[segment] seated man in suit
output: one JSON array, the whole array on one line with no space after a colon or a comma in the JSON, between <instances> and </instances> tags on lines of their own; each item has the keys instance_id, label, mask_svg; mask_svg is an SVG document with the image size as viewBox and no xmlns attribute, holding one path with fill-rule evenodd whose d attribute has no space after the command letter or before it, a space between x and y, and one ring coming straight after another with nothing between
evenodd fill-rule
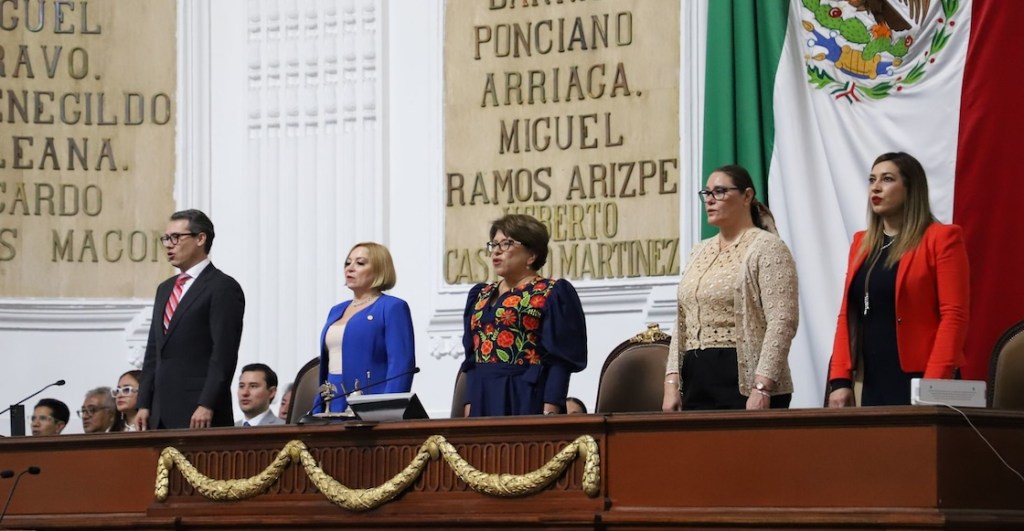
<instances>
[{"instance_id":1,"label":"seated man in suit","mask_svg":"<svg viewBox=\"0 0 1024 531\"><path fill-rule=\"evenodd\" d=\"M244 415L244 420L236 421L236 426L250 426L281 425L285 423L268 409L276 394L278 382L278 378L275 372L265 364L255 363L244 366L240 374L237 393L240 407Z\"/></svg>"},{"instance_id":2,"label":"seated man in suit","mask_svg":"<svg viewBox=\"0 0 1024 531\"><path fill-rule=\"evenodd\" d=\"M84 433L104 433L109 432L116 418L116 406L109 387L100 387L87 392L81 409L76 412L82 420Z\"/></svg>"},{"instance_id":3,"label":"seated man in suit","mask_svg":"<svg viewBox=\"0 0 1024 531\"><path fill-rule=\"evenodd\" d=\"M37 403L31 417L31 432L33 436L59 435L66 426L70 418L70 411L67 405L59 400L51 398L44 398Z\"/></svg>"}]
</instances>

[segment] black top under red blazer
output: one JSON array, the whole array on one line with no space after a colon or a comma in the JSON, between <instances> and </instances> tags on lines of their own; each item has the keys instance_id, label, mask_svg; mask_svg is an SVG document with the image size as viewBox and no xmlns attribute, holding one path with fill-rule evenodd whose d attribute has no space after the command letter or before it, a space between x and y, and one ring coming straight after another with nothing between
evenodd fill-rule
<instances>
[{"instance_id":1,"label":"black top under red blazer","mask_svg":"<svg viewBox=\"0 0 1024 531\"><path fill-rule=\"evenodd\" d=\"M193 414L199 404L213 410L212 426L233 426L232 381L236 366L242 329L245 303L242 288L236 280L209 264L197 277L181 299L165 335L163 331L163 313L177 276L167 279L158 286L154 304L153 315L145 354L138 406L150 409L149 428L188 428Z\"/></svg>"},{"instance_id":2,"label":"black top under red blazer","mask_svg":"<svg viewBox=\"0 0 1024 531\"><path fill-rule=\"evenodd\" d=\"M901 368L906 373L923 372L925 378L952 378L955 368L963 366L969 313L969 272L968 257L960 226L934 222L926 230L920 243L901 257L898 265L895 297L897 345ZM859 335L859 317L848 312L850 284L867 256L858 253L865 233L861 231L854 236L849 255L849 263L835 337L829 379L852 379L856 359L859 354L854 346Z\"/></svg>"}]
</instances>

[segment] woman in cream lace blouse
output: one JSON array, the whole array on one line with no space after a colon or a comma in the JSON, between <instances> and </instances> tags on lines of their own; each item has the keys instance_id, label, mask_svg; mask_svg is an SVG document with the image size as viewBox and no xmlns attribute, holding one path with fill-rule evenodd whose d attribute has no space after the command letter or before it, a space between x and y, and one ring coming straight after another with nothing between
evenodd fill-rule
<instances>
[{"instance_id":1,"label":"woman in cream lace blouse","mask_svg":"<svg viewBox=\"0 0 1024 531\"><path fill-rule=\"evenodd\" d=\"M697 244L691 252L678 289L678 313L665 375L663 410L696 409L749 409L784 408L789 406L793 387L788 361L788 352L798 324L798 298L797 275L792 255L783 241L775 234L770 212L756 200L752 178L741 166L730 165L719 168L709 176L705 189L700 191L710 224L719 230L718 234Z\"/></svg>"}]
</instances>

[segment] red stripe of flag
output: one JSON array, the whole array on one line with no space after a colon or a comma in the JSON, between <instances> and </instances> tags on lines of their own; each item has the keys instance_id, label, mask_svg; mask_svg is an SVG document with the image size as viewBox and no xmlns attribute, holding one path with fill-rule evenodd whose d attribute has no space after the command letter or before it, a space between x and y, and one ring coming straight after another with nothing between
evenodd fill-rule
<instances>
[{"instance_id":1,"label":"red stripe of flag","mask_svg":"<svg viewBox=\"0 0 1024 531\"><path fill-rule=\"evenodd\" d=\"M970 39L963 82L954 201L954 222L964 227L971 268L971 313L966 351L967 363L962 375L967 379L987 379L990 354L1000 335L1013 324L1024 319L1024 211L1021 192L1024 188L1024 159L1020 156L1021 126L1024 121L1024 106L1021 101L1021 88L1024 84L1024 48L1020 44L1019 11L1022 3L999 0L973 0Z\"/></svg>"}]
</instances>

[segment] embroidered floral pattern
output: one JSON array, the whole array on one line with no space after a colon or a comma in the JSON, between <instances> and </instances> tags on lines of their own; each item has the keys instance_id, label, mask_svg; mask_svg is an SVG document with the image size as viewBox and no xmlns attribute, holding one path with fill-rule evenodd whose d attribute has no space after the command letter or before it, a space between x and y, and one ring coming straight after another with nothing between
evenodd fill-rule
<instances>
[{"instance_id":1,"label":"embroidered floral pattern","mask_svg":"<svg viewBox=\"0 0 1024 531\"><path fill-rule=\"evenodd\" d=\"M470 320L476 363L501 363L521 365L540 364L541 360L537 350L544 307L553 284L551 280L541 279L516 290L498 296L498 303L489 307L488 302L497 290L497 284L489 284L482 289L474 306L475 311Z\"/></svg>"}]
</instances>

